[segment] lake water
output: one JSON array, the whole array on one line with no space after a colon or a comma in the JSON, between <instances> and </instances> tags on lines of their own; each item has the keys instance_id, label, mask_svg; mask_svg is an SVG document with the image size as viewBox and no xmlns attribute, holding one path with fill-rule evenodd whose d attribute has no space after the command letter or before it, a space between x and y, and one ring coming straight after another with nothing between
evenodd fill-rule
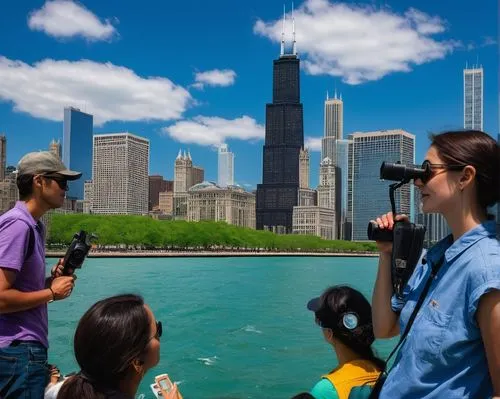
<instances>
[{"instance_id":1,"label":"lake water","mask_svg":"<svg viewBox=\"0 0 500 399\"><path fill-rule=\"evenodd\" d=\"M306 302L330 285L348 284L371 298L378 258L298 257L236 257L232 258L186 258L88 259L78 274L77 284L70 299L49 304L49 337L50 341L49 362L57 364L63 373L78 370L72 347L73 336L78 320L93 303L102 298L121 293L131 292L142 294L158 319L163 322L164 332L161 341L161 360L157 367L147 373L138 392L148 398L155 398L149 387L156 374L167 373L177 382L185 399L212 398L288 398L301 391L309 390L322 374L334 368L337 363L331 347L324 341L319 327L315 325L312 313L306 309ZM375 346L381 356L387 356L395 341L377 341ZM55 263L55 259L48 259L49 266Z\"/></svg>"}]
</instances>

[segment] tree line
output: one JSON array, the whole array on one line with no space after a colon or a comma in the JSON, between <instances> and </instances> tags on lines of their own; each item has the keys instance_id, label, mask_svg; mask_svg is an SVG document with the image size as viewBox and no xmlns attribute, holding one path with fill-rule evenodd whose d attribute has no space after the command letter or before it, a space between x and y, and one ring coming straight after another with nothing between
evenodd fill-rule
<instances>
[{"instance_id":1,"label":"tree line","mask_svg":"<svg viewBox=\"0 0 500 399\"><path fill-rule=\"evenodd\" d=\"M142 216L120 215L53 214L50 221L47 243L49 247L67 246L71 241L75 233L81 230L98 235L96 245L101 248L121 247L119 248L153 250L157 249L178 250L264 250L338 252L369 252L376 251L376 245L371 242L356 242L337 240L324 240L315 236L290 234L286 235L278 235L271 232L239 227L222 222L204 221L194 222L167 220L157 220Z\"/></svg>"}]
</instances>

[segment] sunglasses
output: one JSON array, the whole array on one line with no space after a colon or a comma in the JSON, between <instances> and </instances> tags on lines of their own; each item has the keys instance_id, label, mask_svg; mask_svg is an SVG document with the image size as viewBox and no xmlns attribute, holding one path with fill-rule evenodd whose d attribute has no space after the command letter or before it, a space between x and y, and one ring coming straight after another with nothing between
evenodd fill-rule
<instances>
[{"instance_id":1,"label":"sunglasses","mask_svg":"<svg viewBox=\"0 0 500 399\"><path fill-rule=\"evenodd\" d=\"M432 163L426 159L422 164L421 168L427 172L423 176L419 177L423 184L425 184L433 178L437 173L436 173L439 169L443 170L456 171L460 171L468 165L460 164L440 164Z\"/></svg>"},{"instance_id":2,"label":"sunglasses","mask_svg":"<svg viewBox=\"0 0 500 399\"><path fill-rule=\"evenodd\" d=\"M54 180L62 190L68 191L69 187L68 186L68 180L65 178L59 175L44 174L43 177L52 180Z\"/></svg>"},{"instance_id":3,"label":"sunglasses","mask_svg":"<svg viewBox=\"0 0 500 399\"><path fill-rule=\"evenodd\" d=\"M152 338L159 340L162 335L162 322L160 321L156 321L156 332L155 334Z\"/></svg>"}]
</instances>

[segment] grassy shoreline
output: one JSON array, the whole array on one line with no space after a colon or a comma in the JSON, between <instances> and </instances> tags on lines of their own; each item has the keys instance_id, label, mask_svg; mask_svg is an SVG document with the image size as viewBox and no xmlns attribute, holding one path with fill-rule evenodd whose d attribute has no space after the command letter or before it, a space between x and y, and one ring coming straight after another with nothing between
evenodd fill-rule
<instances>
[{"instance_id":1,"label":"grassy shoreline","mask_svg":"<svg viewBox=\"0 0 500 399\"><path fill-rule=\"evenodd\" d=\"M145 251L147 250L127 251L122 250L120 251L91 251L88 256L90 258L140 258L151 257L155 258L194 257L282 257L286 256L303 257L377 257L380 255L376 252L327 252L287 251L158 251ZM64 251L46 250L46 257L63 257L65 253Z\"/></svg>"}]
</instances>

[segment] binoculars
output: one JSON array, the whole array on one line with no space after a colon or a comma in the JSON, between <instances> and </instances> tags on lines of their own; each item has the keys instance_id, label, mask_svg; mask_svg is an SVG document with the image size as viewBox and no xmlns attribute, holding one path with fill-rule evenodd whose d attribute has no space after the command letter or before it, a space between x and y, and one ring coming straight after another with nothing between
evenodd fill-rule
<instances>
[{"instance_id":1,"label":"binoculars","mask_svg":"<svg viewBox=\"0 0 500 399\"><path fill-rule=\"evenodd\" d=\"M424 182L428 180L431 174L430 164L426 161L421 166L415 165L406 165L398 162L394 163L387 162L383 162L380 168L380 178L385 180L396 181L400 183L391 185L390 190L390 197L393 215L396 215L394 200L394 191L402 185L407 183L411 180L420 179ZM369 240L393 242L393 231L379 228L377 223L371 221L368 226L367 234ZM415 225L406 227L413 230L416 226Z\"/></svg>"}]
</instances>

